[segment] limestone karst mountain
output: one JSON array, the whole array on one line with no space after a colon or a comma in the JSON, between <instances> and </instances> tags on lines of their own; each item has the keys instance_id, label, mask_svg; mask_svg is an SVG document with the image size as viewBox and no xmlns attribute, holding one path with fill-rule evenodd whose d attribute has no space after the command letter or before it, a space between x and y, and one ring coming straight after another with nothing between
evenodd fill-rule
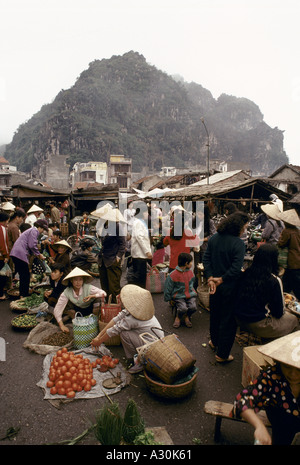
<instances>
[{"instance_id":1,"label":"limestone karst mountain","mask_svg":"<svg viewBox=\"0 0 300 465\"><path fill-rule=\"evenodd\" d=\"M223 94L217 99L199 84L186 82L174 78L147 63L145 57L132 51L120 56L113 56L109 59L95 60L84 70L70 89L60 91L51 104L46 104L29 120L18 128L11 143L6 146L5 157L21 171L31 172L42 178L41 170L44 162L54 155L66 156L70 166L79 161L83 162L92 160L107 161L110 154L122 154L133 159L133 171L139 171L146 166L151 170L159 170L163 166L183 167L187 165L206 164L207 136L201 120L203 116L210 133L210 157L215 159L248 164L254 173L267 175L289 161L283 149L283 131L270 127L264 122L262 113L257 105L246 98L239 98Z\"/></svg>"}]
</instances>

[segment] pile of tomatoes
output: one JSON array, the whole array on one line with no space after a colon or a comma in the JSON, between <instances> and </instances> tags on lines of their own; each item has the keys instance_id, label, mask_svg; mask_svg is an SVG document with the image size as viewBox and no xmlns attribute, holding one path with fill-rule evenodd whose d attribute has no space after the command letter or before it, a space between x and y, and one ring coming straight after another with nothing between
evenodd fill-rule
<instances>
[{"instance_id":1,"label":"pile of tomatoes","mask_svg":"<svg viewBox=\"0 0 300 465\"><path fill-rule=\"evenodd\" d=\"M119 363L119 359L110 357L111 356L105 355L100 358L97 358L96 360L96 364L99 365L98 370L101 372L105 372L109 369L113 369Z\"/></svg>"},{"instance_id":2,"label":"pile of tomatoes","mask_svg":"<svg viewBox=\"0 0 300 465\"><path fill-rule=\"evenodd\" d=\"M50 389L50 393L53 394L65 395L69 398L75 398L76 392L85 391L90 391L92 387L96 384L96 380L93 377L93 369L97 366L97 362L91 362L88 358L84 358L82 354L75 355L74 352L68 351L67 348L62 348L56 352L52 359L48 375L49 379L46 385Z\"/></svg>"}]
</instances>

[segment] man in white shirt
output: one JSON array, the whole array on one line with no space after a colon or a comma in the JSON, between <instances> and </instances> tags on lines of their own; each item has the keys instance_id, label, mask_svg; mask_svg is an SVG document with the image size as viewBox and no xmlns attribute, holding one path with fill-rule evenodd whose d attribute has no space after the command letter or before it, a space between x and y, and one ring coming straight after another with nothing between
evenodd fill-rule
<instances>
[{"instance_id":1,"label":"man in white shirt","mask_svg":"<svg viewBox=\"0 0 300 465\"><path fill-rule=\"evenodd\" d=\"M147 261L152 259L152 255L151 248L148 225L149 216L147 209L142 213L137 210L139 217L135 216L132 228L131 247L131 251L133 270L133 274L131 278L131 284L135 284L143 288L147 287L146 286L147 266Z\"/></svg>"}]
</instances>

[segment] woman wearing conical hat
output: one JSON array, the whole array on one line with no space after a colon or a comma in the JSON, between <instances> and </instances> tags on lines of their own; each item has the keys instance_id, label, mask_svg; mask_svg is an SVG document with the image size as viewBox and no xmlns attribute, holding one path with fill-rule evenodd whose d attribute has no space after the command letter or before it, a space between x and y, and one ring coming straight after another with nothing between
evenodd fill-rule
<instances>
[{"instance_id":1,"label":"woman wearing conical hat","mask_svg":"<svg viewBox=\"0 0 300 465\"><path fill-rule=\"evenodd\" d=\"M288 264L282 279L284 291L294 293L298 301L300 300L300 219L295 209L291 209L283 212L279 215L285 226L284 230L282 232L278 242L278 247L288 247Z\"/></svg>"},{"instance_id":2,"label":"woman wearing conical hat","mask_svg":"<svg viewBox=\"0 0 300 465\"><path fill-rule=\"evenodd\" d=\"M262 241L272 244L276 244L284 227L284 225L279 216L280 210L277 204L266 204L261 207L262 211L267 215L267 220L264 228L262 234Z\"/></svg>"},{"instance_id":3,"label":"woman wearing conical hat","mask_svg":"<svg viewBox=\"0 0 300 465\"><path fill-rule=\"evenodd\" d=\"M139 335L145 332L161 337L164 335L159 322L155 316L155 311L152 297L149 291L133 284L128 284L123 287L120 294L121 301L124 308L119 314L110 321L107 325L91 343L92 347L97 347L106 342L111 337L119 335L123 346L126 358L128 362L132 362L134 356L137 352L136 348L142 346L144 343ZM129 373L137 373L143 370L142 364L138 364L129 369ZM154 334L151 328L159 328Z\"/></svg>"},{"instance_id":4,"label":"woman wearing conical hat","mask_svg":"<svg viewBox=\"0 0 300 465\"><path fill-rule=\"evenodd\" d=\"M34 204L27 212L27 218L25 219L25 223L30 224L32 227L38 219L45 219L40 215L43 213L43 209L40 207Z\"/></svg>"},{"instance_id":5,"label":"woman wearing conical hat","mask_svg":"<svg viewBox=\"0 0 300 465\"><path fill-rule=\"evenodd\" d=\"M273 360L274 364L262 370L257 378L250 385L245 387L236 397L232 414L232 416L239 419L242 418L254 427L254 433L255 443L265 445L290 445L293 441L296 434L300 432L300 331L297 331L269 343L258 348L259 352ZM272 426L272 438L267 429L257 414L261 410L265 410L268 418Z\"/></svg>"},{"instance_id":6,"label":"woman wearing conical hat","mask_svg":"<svg viewBox=\"0 0 300 465\"><path fill-rule=\"evenodd\" d=\"M52 244L52 248L56 253L55 257L50 257L49 262L50 260L50 264L59 263L63 265L65 270L66 274L70 272L72 268L71 266L70 255L71 251L72 253L72 247L70 246L66 240L61 240Z\"/></svg>"},{"instance_id":7,"label":"woman wearing conical hat","mask_svg":"<svg viewBox=\"0 0 300 465\"><path fill-rule=\"evenodd\" d=\"M93 278L90 274L76 267L63 279L62 283L66 288L59 297L54 309L54 315L59 326L63 332L69 332L69 329L63 324L63 315L64 313L74 319L76 312L80 312L84 316L90 315L92 313L98 313L100 306L101 298L106 296L106 294L103 290L92 285L91 282Z\"/></svg>"}]
</instances>

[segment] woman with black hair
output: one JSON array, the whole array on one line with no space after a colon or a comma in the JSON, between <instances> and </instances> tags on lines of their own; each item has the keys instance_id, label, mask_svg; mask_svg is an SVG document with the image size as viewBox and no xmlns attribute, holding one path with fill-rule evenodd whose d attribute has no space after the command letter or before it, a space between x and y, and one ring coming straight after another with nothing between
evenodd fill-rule
<instances>
[{"instance_id":1,"label":"woman with black hair","mask_svg":"<svg viewBox=\"0 0 300 465\"><path fill-rule=\"evenodd\" d=\"M221 363L233 361L233 357L230 353L235 338L236 330L236 322L233 307L233 303L238 280L240 276L245 254L245 245L241 237L249 221L248 215L242 212L235 212L220 222L217 229L217 233L212 236L208 242L208 246L203 258L205 272L210 290L210 333L211 339L209 342L210 347L216 351L216 361Z\"/></svg>"},{"instance_id":2,"label":"woman with black hair","mask_svg":"<svg viewBox=\"0 0 300 465\"><path fill-rule=\"evenodd\" d=\"M284 299L282 285L280 278L278 278L278 250L276 246L271 244L264 244L256 251L252 265L243 272L238 284L238 288L235 298L235 313L238 325L244 330L246 330L264 339L275 339L289 334L299 328L298 317L288 312L284 312Z\"/></svg>"}]
</instances>

